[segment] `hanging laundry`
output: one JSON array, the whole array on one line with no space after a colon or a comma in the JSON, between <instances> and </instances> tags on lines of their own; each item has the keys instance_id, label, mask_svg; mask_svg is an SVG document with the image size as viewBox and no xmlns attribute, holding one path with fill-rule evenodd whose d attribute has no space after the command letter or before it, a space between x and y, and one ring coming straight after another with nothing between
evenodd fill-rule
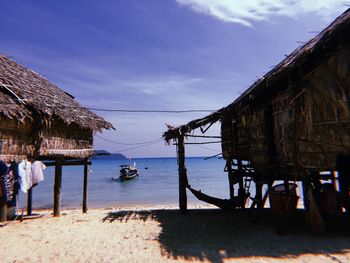
<instances>
[{"instance_id":1,"label":"hanging laundry","mask_svg":"<svg viewBox=\"0 0 350 263\"><path fill-rule=\"evenodd\" d=\"M31 168L32 174L32 182L33 186L44 180L44 176L43 171L46 167L41 161L34 161L32 164Z\"/></svg>"},{"instance_id":2,"label":"hanging laundry","mask_svg":"<svg viewBox=\"0 0 350 263\"><path fill-rule=\"evenodd\" d=\"M4 176L4 183L6 191L6 198L7 202L10 202L14 200L18 192L14 171L9 169L9 173Z\"/></svg>"},{"instance_id":3,"label":"hanging laundry","mask_svg":"<svg viewBox=\"0 0 350 263\"><path fill-rule=\"evenodd\" d=\"M7 198L7 193L5 185L5 176L8 172L8 168L6 164L2 161L0 161L0 193L1 191L0 198L0 202L6 202Z\"/></svg>"},{"instance_id":4,"label":"hanging laundry","mask_svg":"<svg viewBox=\"0 0 350 263\"><path fill-rule=\"evenodd\" d=\"M27 193L27 192L32 186L33 185L32 180L32 172L31 168L32 168L31 162L28 161L28 160L24 160L20 162L18 166L18 172L20 180L20 188L22 192Z\"/></svg>"},{"instance_id":5,"label":"hanging laundry","mask_svg":"<svg viewBox=\"0 0 350 263\"><path fill-rule=\"evenodd\" d=\"M6 201L6 192L4 182L2 177L0 175L0 202L5 201Z\"/></svg>"},{"instance_id":6,"label":"hanging laundry","mask_svg":"<svg viewBox=\"0 0 350 263\"><path fill-rule=\"evenodd\" d=\"M16 203L16 196L18 193L19 184L18 183L18 174L17 165L15 162L9 163L0 162L0 176L2 188L3 188L4 196L8 206L14 206Z\"/></svg>"},{"instance_id":7,"label":"hanging laundry","mask_svg":"<svg viewBox=\"0 0 350 263\"><path fill-rule=\"evenodd\" d=\"M8 173L8 171L9 167L7 166L5 162L1 161L0 162L0 177L1 177Z\"/></svg>"}]
</instances>

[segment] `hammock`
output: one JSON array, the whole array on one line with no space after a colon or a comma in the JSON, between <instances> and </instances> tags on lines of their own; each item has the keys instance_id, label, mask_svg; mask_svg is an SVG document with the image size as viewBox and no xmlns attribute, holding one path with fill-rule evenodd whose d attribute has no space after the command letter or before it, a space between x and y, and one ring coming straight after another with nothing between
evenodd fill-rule
<instances>
[{"instance_id":1,"label":"hammock","mask_svg":"<svg viewBox=\"0 0 350 263\"><path fill-rule=\"evenodd\" d=\"M235 210L235 208L239 207L243 207L243 206L245 202L245 198L243 198L235 197L232 199L222 199L213 197L205 194L200 191L194 189L189 186L186 187L200 200L214 205L224 210Z\"/></svg>"}]
</instances>

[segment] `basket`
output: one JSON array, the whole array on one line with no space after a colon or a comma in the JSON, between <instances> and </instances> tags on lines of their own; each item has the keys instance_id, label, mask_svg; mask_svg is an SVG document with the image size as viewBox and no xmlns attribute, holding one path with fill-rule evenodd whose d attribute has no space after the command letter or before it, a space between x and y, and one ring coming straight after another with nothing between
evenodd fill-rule
<instances>
[{"instance_id":1,"label":"basket","mask_svg":"<svg viewBox=\"0 0 350 263\"><path fill-rule=\"evenodd\" d=\"M299 198L296 193L296 189L297 185L295 184L289 184L289 192L288 194L285 190L284 184L280 184L282 185L277 185L271 188L269 195L270 207L272 211L273 214L278 215L284 216L285 215L290 215L294 213L296 211L297 205Z\"/></svg>"}]
</instances>

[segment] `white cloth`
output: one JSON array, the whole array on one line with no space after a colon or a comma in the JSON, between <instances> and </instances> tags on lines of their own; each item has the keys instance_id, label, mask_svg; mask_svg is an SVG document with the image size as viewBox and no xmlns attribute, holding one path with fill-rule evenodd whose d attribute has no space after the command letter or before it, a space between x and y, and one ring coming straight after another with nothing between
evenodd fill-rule
<instances>
[{"instance_id":1,"label":"white cloth","mask_svg":"<svg viewBox=\"0 0 350 263\"><path fill-rule=\"evenodd\" d=\"M41 161L36 161L32 163L31 172L32 170L32 181L33 185L38 183L44 180L44 176L43 171L46 167Z\"/></svg>"},{"instance_id":2,"label":"white cloth","mask_svg":"<svg viewBox=\"0 0 350 263\"><path fill-rule=\"evenodd\" d=\"M25 159L18 164L18 173L21 180L20 181L20 187L22 192L27 193L28 189L30 189L32 186L32 180L31 163Z\"/></svg>"}]
</instances>

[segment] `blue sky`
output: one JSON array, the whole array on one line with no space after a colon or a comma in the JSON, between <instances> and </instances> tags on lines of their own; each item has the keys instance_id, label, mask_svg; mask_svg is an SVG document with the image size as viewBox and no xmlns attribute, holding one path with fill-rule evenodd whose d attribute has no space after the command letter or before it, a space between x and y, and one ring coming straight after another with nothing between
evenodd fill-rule
<instances>
[{"instance_id":1,"label":"blue sky","mask_svg":"<svg viewBox=\"0 0 350 263\"><path fill-rule=\"evenodd\" d=\"M245 1L223 0L118 0L80 0L70 1L0 0L1 13L0 20L0 52L41 74L64 90L72 94L83 106L95 108L157 110L218 109L230 103L254 82L303 42L308 40L325 27L347 8L349 1L333 0L249 0ZM167 114L136 114L112 112L95 112L115 125L117 130L98 134L107 139L124 143L144 142L158 139L166 129L165 123L178 126L207 113ZM162 156L175 156L175 146L165 146L163 141L153 145L122 152L131 157ZM220 152L219 145L210 145L205 148L192 146L186 148L188 156L212 155ZM109 143L96 136L95 148L116 152L126 150L132 147ZM219 134L219 124L211 130L211 134Z\"/></svg>"}]
</instances>

